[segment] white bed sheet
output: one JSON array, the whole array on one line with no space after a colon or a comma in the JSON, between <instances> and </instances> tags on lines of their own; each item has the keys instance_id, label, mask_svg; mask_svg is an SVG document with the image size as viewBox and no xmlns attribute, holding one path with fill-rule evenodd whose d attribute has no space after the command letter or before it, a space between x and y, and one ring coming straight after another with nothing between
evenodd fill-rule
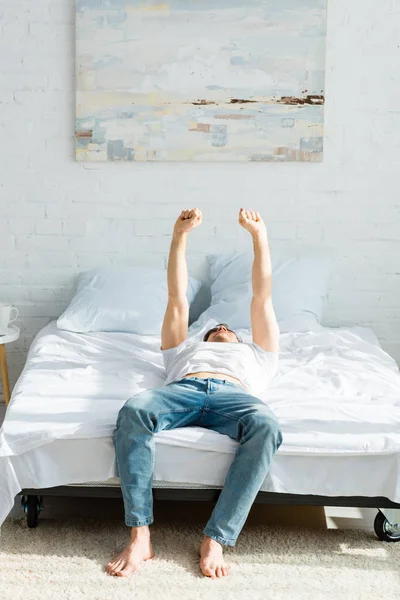
<instances>
[{"instance_id":1,"label":"white bed sheet","mask_svg":"<svg viewBox=\"0 0 400 600\"><path fill-rule=\"evenodd\" d=\"M330 495L382 495L400 503L400 375L396 363L380 346L372 330L361 327L334 328L318 327L313 332L281 334L280 370L261 399L269 405L280 422L283 439L262 489L287 493ZM146 389L163 384L165 377L158 337L119 333L76 334L57 329L55 320L38 333L30 349L24 369L14 389L0 434L0 525L11 509L16 495L23 487L46 487L76 482L103 481L117 474L108 469L113 452L111 436L119 410L128 398ZM155 436L157 448L163 447L158 463L160 471L155 471L155 480L221 485L237 447L237 442L222 434L198 426L158 432ZM91 452L84 452L86 460L73 459L74 451L69 451L65 469L53 467L51 477L47 468L41 468L67 440L76 449L79 441L84 444L107 441L110 457L105 461L96 459L99 476L88 458ZM191 450L200 466L193 476ZM379 464L379 476L371 477L371 467ZM173 455L175 461L163 463L163 459ZM34 476L35 485L29 483Z\"/></svg>"}]
</instances>

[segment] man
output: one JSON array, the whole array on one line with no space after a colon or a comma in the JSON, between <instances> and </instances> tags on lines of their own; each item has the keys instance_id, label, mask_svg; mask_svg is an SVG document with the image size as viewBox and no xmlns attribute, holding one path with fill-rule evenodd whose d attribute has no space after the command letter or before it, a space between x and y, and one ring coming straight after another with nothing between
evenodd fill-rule
<instances>
[{"instance_id":1,"label":"man","mask_svg":"<svg viewBox=\"0 0 400 600\"><path fill-rule=\"evenodd\" d=\"M150 539L149 525L153 522L152 480L155 451L154 433L162 430L187 426L200 426L220 432L239 442L239 446L232 462L214 510L204 530L199 552L202 574L214 579L230 574L230 568L223 559L223 545L234 546L252 505L267 475L272 458L282 442L282 434L276 417L265 403L249 393L253 384L262 381L267 385L277 371L279 344L279 330L271 300L271 264L266 229L259 213L240 209L238 222L252 235L254 248L252 275L253 295L250 308L253 342L243 344L226 324L218 324L205 334L203 341L198 342L188 339L188 322L189 308L187 298L188 275L185 255L187 234L202 223L202 213L197 209L182 211L174 226L168 264L168 302L162 327L161 339L167 378L163 387L148 390L129 399L119 411L116 429L113 433L117 464L124 501L126 525L132 528L130 544L105 568L110 575L127 576L138 568L141 561L150 559L155 555Z\"/></svg>"}]
</instances>

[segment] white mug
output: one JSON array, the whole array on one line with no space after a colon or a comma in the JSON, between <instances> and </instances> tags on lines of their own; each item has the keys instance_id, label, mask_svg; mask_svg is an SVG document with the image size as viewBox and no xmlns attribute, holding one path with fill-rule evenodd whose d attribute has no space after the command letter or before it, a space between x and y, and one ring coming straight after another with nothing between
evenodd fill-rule
<instances>
[{"instance_id":1,"label":"white mug","mask_svg":"<svg viewBox=\"0 0 400 600\"><path fill-rule=\"evenodd\" d=\"M17 308L12 306L8 304L0 304L0 335L4 335L4 334L8 333L9 328L9 324L16 320L18 318L19 312ZM11 316L13 311L15 311L15 316Z\"/></svg>"}]
</instances>

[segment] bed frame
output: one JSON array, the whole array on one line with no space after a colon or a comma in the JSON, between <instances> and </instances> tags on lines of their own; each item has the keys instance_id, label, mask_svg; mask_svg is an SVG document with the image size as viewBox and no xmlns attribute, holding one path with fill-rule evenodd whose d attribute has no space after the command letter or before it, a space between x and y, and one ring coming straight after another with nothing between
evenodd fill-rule
<instances>
[{"instance_id":1,"label":"bed frame","mask_svg":"<svg viewBox=\"0 0 400 600\"><path fill-rule=\"evenodd\" d=\"M260 491L254 502L258 504L267 504L301 506L332 506L377 508L378 512L374 521L374 529L377 536L381 541L392 542L400 542L400 504L383 497L341 496L335 497L312 495L304 495L277 493ZM44 507L43 496L91 497L96 498L122 498L122 492L119 483L101 483L73 484L41 489L23 489L20 493L22 506L27 516L28 527L37 527L39 515ZM194 485L186 487L167 487L153 483L153 500L184 501L217 501L222 488L215 486L203 487Z\"/></svg>"}]
</instances>

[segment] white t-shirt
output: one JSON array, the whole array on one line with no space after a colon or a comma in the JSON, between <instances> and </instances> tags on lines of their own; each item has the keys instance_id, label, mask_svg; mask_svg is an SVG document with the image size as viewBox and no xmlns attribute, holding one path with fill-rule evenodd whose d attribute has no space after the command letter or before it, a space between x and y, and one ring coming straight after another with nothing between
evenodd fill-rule
<instances>
[{"instance_id":1,"label":"white t-shirt","mask_svg":"<svg viewBox=\"0 0 400 600\"><path fill-rule=\"evenodd\" d=\"M237 378L245 387L250 394L255 395L267 388L269 383L277 372L279 359L279 352L269 352L264 350L254 342L206 342L187 339L176 347L162 350L164 362L167 374L165 385L184 378L188 373L205 372L226 374Z\"/></svg>"}]
</instances>

